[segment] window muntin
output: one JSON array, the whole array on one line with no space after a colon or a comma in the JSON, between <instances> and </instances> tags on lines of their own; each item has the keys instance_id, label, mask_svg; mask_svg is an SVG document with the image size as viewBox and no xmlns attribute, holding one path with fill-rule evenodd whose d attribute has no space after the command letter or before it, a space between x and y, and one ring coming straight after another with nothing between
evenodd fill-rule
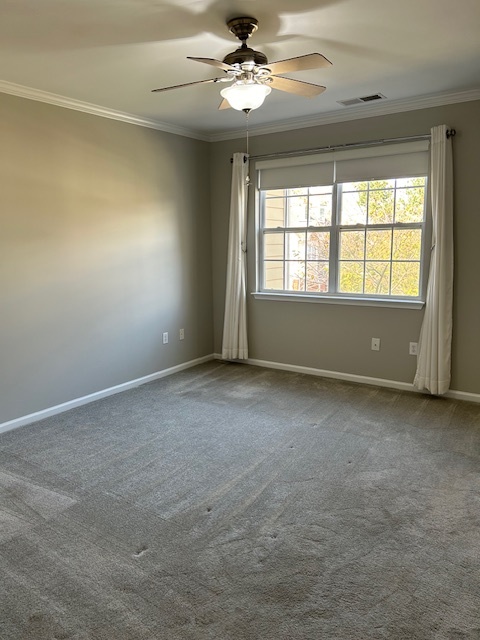
<instances>
[{"instance_id":1,"label":"window muntin","mask_svg":"<svg viewBox=\"0 0 480 640\"><path fill-rule=\"evenodd\" d=\"M328 186L265 190L260 192L261 212L261 290L265 292L279 292L366 297L419 299L421 294L422 252L425 222L426 176L344 183Z\"/></svg>"}]
</instances>

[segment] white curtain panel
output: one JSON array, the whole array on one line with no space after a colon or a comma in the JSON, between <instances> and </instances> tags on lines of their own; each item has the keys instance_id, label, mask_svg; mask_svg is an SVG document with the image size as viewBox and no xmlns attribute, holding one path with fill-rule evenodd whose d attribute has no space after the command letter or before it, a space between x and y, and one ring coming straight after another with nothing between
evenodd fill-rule
<instances>
[{"instance_id":1,"label":"white curtain panel","mask_svg":"<svg viewBox=\"0 0 480 640\"><path fill-rule=\"evenodd\" d=\"M431 158L430 181L433 225L431 258L425 312L419 340L417 366L414 385L419 390L428 389L432 394L439 395L447 392L450 384L451 366L452 311L453 295L453 186L452 141L447 138L447 125L440 125L431 129Z\"/></svg>"},{"instance_id":2,"label":"white curtain panel","mask_svg":"<svg viewBox=\"0 0 480 640\"><path fill-rule=\"evenodd\" d=\"M228 248L225 310L222 351L222 358L228 360L248 359L246 304L246 254L248 175L248 157L243 153L234 153L233 160Z\"/></svg>"}]
</instances>

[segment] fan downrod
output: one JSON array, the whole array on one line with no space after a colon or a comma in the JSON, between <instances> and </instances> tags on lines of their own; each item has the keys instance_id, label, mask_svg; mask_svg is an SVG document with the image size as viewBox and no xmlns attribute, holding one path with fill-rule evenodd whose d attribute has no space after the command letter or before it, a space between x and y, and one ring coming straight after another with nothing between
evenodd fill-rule
<instances>
[{"instance_id":1,"label":"fan downrod","mask_svg":"<svg viewBox=\"0 0 480 640\"><path fill-rule=\"evenodd\" d=\"M241 65L246 63L250 63L256 65L266 65L268 61L267 57L262 52L256 51L247 46L246 41L258 28L258 22L255 18L249 17L239 17L231 19L227 22L227 26L230 32L238 38L242 43L241 47L225 56L223 63L231 65Z\"/></svg>"}]
</instances>

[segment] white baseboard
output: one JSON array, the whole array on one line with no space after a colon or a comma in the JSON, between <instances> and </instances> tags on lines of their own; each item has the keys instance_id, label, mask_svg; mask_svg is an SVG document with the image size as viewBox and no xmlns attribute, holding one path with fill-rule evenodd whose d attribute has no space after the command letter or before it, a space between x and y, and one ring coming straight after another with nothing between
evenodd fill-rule
<instances>
[{"instance_id":1,"label":"white baseboard","mask_svg":"<svg viewBox=\"0 0 480 640\"><path fill-rule=\"evenodd\" d=\"M426 393L416 389L412 383L408 383L392 380L359 375L308 367L249 358L244 361L238 361L256 366L268 368L288 371L321 377L331 378L363 384L389 388L420 393ZM449 390L444 397L477 403L480 403L480 394L459 391L457 390ZM214 358L218 360L222 360L221 354L215 353Z\"/></svg>"},{"instance_id":2,"label":"white baseboard","mask_svg":"<svg viewBox=\"0 0 480 640\"><path fill-rule=\"evenodd\" d=\"M221 354L215 353L183 363L167 369L118 385L24 416L0 424L0 433L14 429L98 400L173 374L214 359L222 360ZM294 372L376 386L421 393L410 383L359 375L276 362L254 359L249 359L241 362L256 366ZM453 390L449 390L444 397L477 403L480 403L480 394Z\"/></svg>"},{"instance_id":3,"label":"white baseboard","mask_svg":"<svg viewBox=\"0 0 480 640\"><path fill-rule=\"evenodd\" d=\"M476 403L480 403L480 394L459 391L457 390L450 390L444 395L449 398L472 402Z\"/></svg>"},{"instance_id":4,"label":"white baseboard","mask_svg":"<svg viewBox=\"0 0 480 640\"><path fill-rule=\"evenodd\" d=\"M127 390L156 380L214 359L216 357L212 354L195 359L155 373L133 380L72 400L34 413L11 420L0 425L0 433L8 431L43 419L95 401Z\"/></svg>"}]
</instances>

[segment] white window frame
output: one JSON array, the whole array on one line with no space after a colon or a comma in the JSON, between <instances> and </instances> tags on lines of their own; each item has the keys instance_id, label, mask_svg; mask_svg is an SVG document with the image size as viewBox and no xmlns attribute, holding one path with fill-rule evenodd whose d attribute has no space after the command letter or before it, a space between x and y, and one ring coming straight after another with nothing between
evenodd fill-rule
<instances>
[{"instance_id":1,"label":"white window frame","mask_svg":"<svg viewBox=\"0 0 480 640\"><path fill-rule=\"evenodd\" d=\"M431 235L431 222L427 171L422 174L408 175L386 175L381 178L365 178L361 181L367 182L378 179L397 179L421 176L425 178L424 221L417 223L401 223L366 225L340 225L340 199L343 182L332 181L332 224L328 227L284 227L278 228L278 233L301 231L299 232L311 231L330 232L329 281L329 292L316 292L263 289L264 273L263 236L265 231L269 233L275 232L263 226L264 202L264 191L275 189L277 187L268 187L261 189L259 179L257 179L256 202L256 291L252 294L256 299L286 300L300 302L320 302L334 304L347 304L369 306L381 306L418 309L424 306L429 259L428 240ZM340 268L339 253L339 235L341 229L376 229L419 228L423 231L420 260L419 296L400 296L387 294L379 295L361 293L344 293L338 291L338 281ZM297 186L316 186L313 184L303 184ZM292 188L292 185L277 188Z\"/></svg>"}]
</instances>

